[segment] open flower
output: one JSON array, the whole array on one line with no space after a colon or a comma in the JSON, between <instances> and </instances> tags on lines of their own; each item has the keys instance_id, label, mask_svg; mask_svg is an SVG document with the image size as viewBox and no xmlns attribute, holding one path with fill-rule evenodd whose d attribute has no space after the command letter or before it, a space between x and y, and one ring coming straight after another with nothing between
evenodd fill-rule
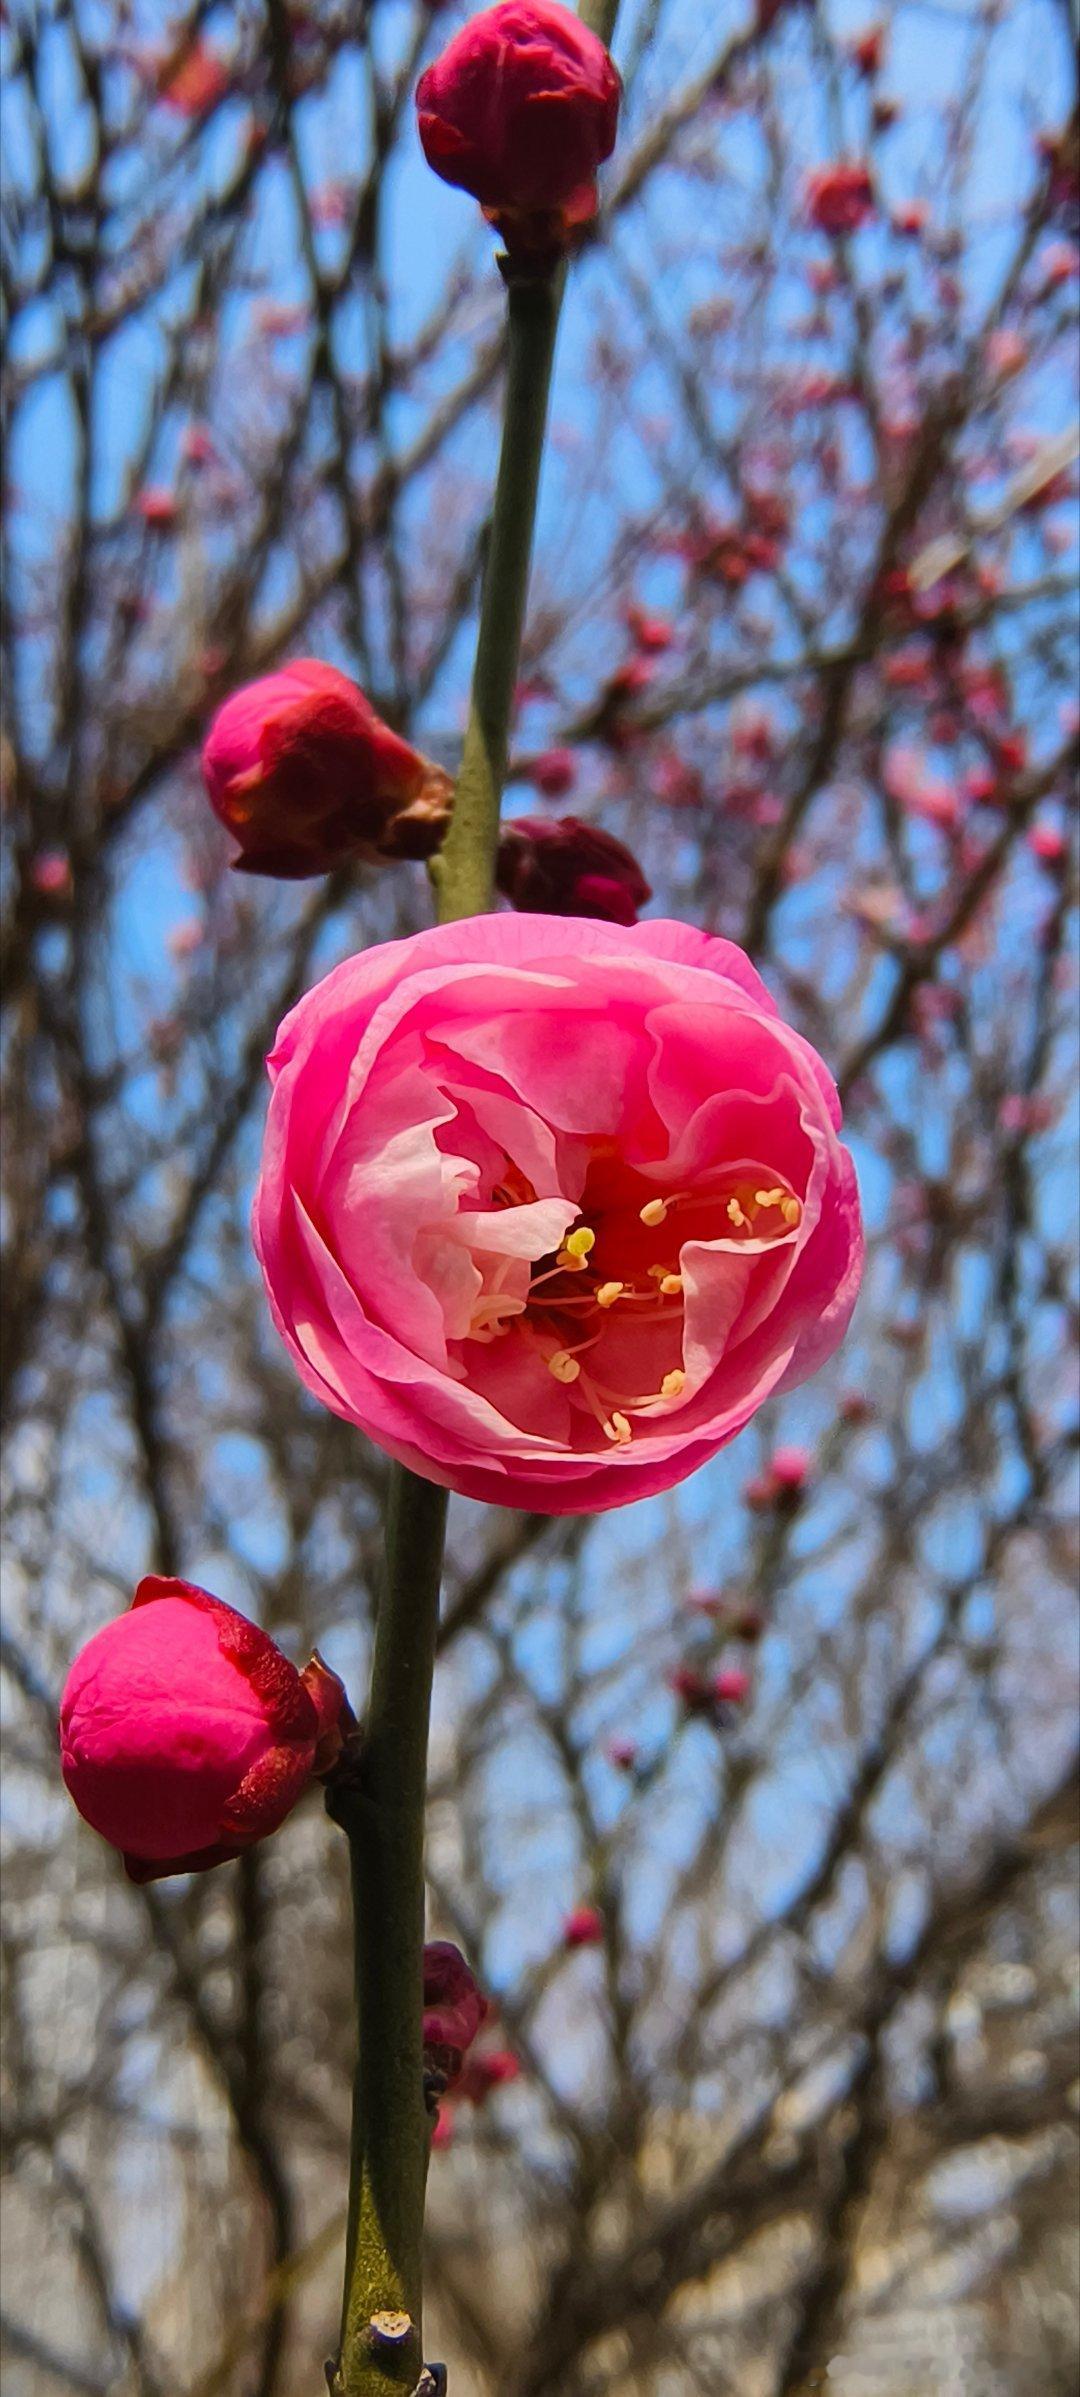
<instances>
[{"instance_id":1,"label":"open flower","mask_svg":"<svg viewBox=\"0 0 1080 2397\"><path fill-rule=\"evenodd\" d=\"M239 844L236 869L290 880L325 873L344 863L427 858L438 848L450 815L450 778L383 722L355 682L320 659L300 659L234 692L213 718L202 752L203 775L213 810Z\"/></svg>"},{"instance_id":2,"label":"open flower","mask_svg":"<svg viewBox=\"0 0 1080 2397\"><path fill-rule=\"evenodd\" d=\"M558 1514L595 1510L652 1494L678 1482L740 1431L764 1400L806 1378L839 1344L856 1296L863 1248L853 1165L837 1136L839 1104L821 1059L782 1019L751 964L736 946L669 920L633 926L508 914L469 919L368 950L336 967L284 1020L270 1064L273 1087L252 1228L275 1320L304 1382L325 1403L427 1478L476 1498Z\"/></svg>"},{"instance_id":3,"label":"open flower","mask_svg":"<svg viewBox=\"0 0 1080 2397\"><path fill-rule=\"evenodd\" d=\"M499 0L499 4L471 17L420 79L416 94L420 139L429 164L443 180L473 194L513 255L559 251L577 226L590 221L596 210L596 171L614 147L621 88L620 78L601 40L558 0Z\"/></svg>"},{"instance_id":4,"label":"open flower","mask_svg":"<svg viewBox=\"0 0 1080 2397\"><path fill-rule=\"evenodd\" d=\"M70 1668L60 1704L62 1776L82 1818L122 1853L130 1879L143 1882L228 1861L280 1826L312 1777L328 1770L342 1747L343 1685L316 1656L300 1674L261 1628L204 1590L173 1577L148 1576L139 1583L130 1610L92 1636Z\"/></svg>"}]
</instances>

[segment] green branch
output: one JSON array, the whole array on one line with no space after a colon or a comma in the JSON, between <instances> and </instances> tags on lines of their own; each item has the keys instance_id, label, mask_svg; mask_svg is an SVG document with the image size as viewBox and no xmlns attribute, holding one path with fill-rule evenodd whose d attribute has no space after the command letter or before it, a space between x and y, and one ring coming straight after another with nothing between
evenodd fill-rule
<instances>
[{"instance_id":1,"label":"green branch","mask_svg":"<svg viewBox=\"0 0 1080 2397\"><path fill-rule=\"evenodd\" d=\"M354 1779L332 1790L331 1809L348 1833L354 1906L358 2041L350 2157L350 2194L340 2358L331 2375L332 2397L387 2397L394 2389L417 2393L422 2385L422 2260L425 2187L432 2126L422 2090L422 1980L425 1898L423 1846L428 1734L447 1502L446 1493L395 1464L388 1513L386 1585L376 1624L369 1709ZM523 277L508 268L508 351L504 419L467 730L450 831L431 869L441 923L492 907L500 809L524 622L552 364L566 268L560 265L546 275ZM612 33L618 0L586 0L580 14L606 41Z\"/></svg>"},{"instance_id":2,"label":"green branch","mask_svg":"<svg viewBox=\"0 0 1080 2397\"><path fill-rule=\"evenodd\" d=\"M469 717L449 832L431 869L441 922L485 911L492 905L500 809L520 652L555 338L564 274L561 268L545 278L509 280L507 384L501 453L491 527Z\"/></svg>"},{"instance_id":3,"label":"green branch","mask_svg":"<svg viewBox=\"0 0 1080 2397\"><path fill-rule=\"evenodd\" d=\"M424 2101L422 2070L422 1953L424 1938L424 1817L429 1717L448 1493L395 1465L388 1508L386 1585L376 1624L369 1705L355 1787L333 1792L333 1812L348 1833L353 1895L359 2053L354 2088L341 2353L333 2383L334 2397L384 2397L394 2388L414 2392L421 2376L422 2232L431 2125ZM407 2318L408 2328L394 2341L371 2326L387 2317Z\"/></svg>"}]
</instances>

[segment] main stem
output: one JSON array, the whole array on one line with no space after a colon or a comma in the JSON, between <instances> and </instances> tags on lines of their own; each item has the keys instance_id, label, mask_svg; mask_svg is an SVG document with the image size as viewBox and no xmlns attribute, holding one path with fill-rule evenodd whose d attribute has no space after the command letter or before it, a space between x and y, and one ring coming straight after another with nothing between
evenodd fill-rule
<instances>
[{"instance_id":1,"label":"main stem","mask_svg":"<svg viewBox=\"0 0 1080 2397\"><path fill-rule=\"evenodd\" d=\"M417 2391L422 2377L422 2252L425 2188L431 2128L423 2094L422 1969L425 1906L424 1827L428 1733L447 1504L446 1493L396 1464L391 1472L385 1589L376 1624L369 1706L355 1787L334 1792L334 1811L349 1835L354 1912L358 2039L350 2160L350 2194L340 2358L330 2379L334 2397L385 2397L391 2389ZM508 366L504 421L468 725L450 832L433 870L441 923L485 911L492 905L499 812L521 643L553 352L563 278L561 268L545 278L509 282Z\"/></svg>"},{"instance_id":2,"label":"main stem","mask_svg":"<svg viewBox=\"0 0 1080 2397\"><path fill-rule=\"evenodd\" d=\"M358 1789L335 1807L348 1832L353 1896L358 2049L354 2089L344 2303L335 2397L383 2397L392 2387L414 2392L421 2376L421 2245L430 2130L422 2089L422 1954L424 1938L424 1813L429 1719L447 1502L447 1492L394 1467L388 1508L386 1585L378 1616ZM400 2340L381 2339L371 2325L386 2315L409 2318Z\"/></svg>"},{"instance_id":3,"label":"main stem","mask_svg":"<svg viewBox=\"0 0 1080 2397\"><path fill-rule=\"evenodd\" d=\"M442 923L492 907L499 817L520 652L555 336L564 276L560 268L544 278L509 281L507 386L501 451L489 542L469 717L449 832L431 869Z\"/></svg>"}]
</instances>

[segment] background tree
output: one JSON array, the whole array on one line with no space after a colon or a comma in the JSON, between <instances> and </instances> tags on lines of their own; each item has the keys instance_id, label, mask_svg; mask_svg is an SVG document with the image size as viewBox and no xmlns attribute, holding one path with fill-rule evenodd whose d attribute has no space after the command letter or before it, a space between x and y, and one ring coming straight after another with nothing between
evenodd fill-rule
<instances>
[{"instance_id":1,"label":"background tree","mask_svg":"<svg viewBox=\"0 0 1080 2397\"><path fill-rule=\"evenodd\" d=\"M623 132L566 304L516 737L514 796L529 813L573 810L631 843L664 909L743 940L843 1084L872 1245L856 1327L838 1363L672 1497L584 1524L452 1507L430 1811L431 1926L464 1944L500 2007L432 2169L430 2345L450 2361L452 2397L790 2397L840 2359L852 2387L1065 2392L1074 2386L1075 2075L1073 1465L1075 960L1068 805L1075 773L1076 142L1067 15L1044 0L860 13L762 4L754 19L649 0L620 20ZM273 1843L207 1880L133 1890L68 1810L56 1774L54 1700L70 1654L149 1566L202 1580L362 1686L386 1466L299 1390L268 1322L246 1229L270 1038L291 997L352 947L429 920L419 868L287 886L236 878L200 787L196 745L219 698L279 658L314 653L345 667L428 754L457 763L489 503L501 365L501 289L471 203L436 186L418 160L410 94L452 10L239 4L164 22L155 10L14 2L4 22L7 359L4 915L7 1871L3 1943L7 2102L5 2368L14 2391L298 2397L335 2338L352 2011L342 1840L310 1804Z\"/></svg>"}]
</instances>

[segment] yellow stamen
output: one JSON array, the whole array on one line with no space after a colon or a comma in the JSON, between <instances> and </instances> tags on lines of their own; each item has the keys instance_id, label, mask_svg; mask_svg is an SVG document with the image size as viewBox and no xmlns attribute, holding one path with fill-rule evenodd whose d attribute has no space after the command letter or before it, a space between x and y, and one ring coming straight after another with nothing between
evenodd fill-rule
<instances>
[{"instance_id":1,"label":"yellow stamen","mask_svg":"<svg viewBox=\"0 0 1080 2397\"><path fill-rule=\"evenodd\" d=\"M590 1228L582 1224L569 1234L564 1243L564 1248L570 1255L583 1261L595 1245L596 1233Z\"/></svg>"},{"instance_id":2,"label":"yellow stamen","mask_svg":"<svg viewBox=\"0 0 1080 2397\"><path fill-rule=\"evenodd\" d=\"M623 1445L630 1441L632 1435L630 1423L623 1413L615 1411L609 1420L605 1420L602 1427L606 1437L616 1445Z\"/></svg>"},{"instance_id":3,"label":"yellow stamen","mask_svg":"<svg viewBox=\"0 0 1080 2397\"><path fill-rule=\"evenodd\" d=\"M749 1220L738 1200L733 1197L727 1203L726 1212L731 1223L737 1228L741 1228L747 1225Z\"/></svg>"},{"instance_id":4,"label":"yellow stamen","mask_svg":"<svg viewBox=\"0 0 1080 2397\"><path fill-rule=\"evenodd\" d=\"M786 1194L781 1187L771 1189L755 1191L754 1196L755 1205L769 1207L780 1204Z\"/></svg>"},{"instance_id":5,"label":"yellow stamen","mask_svg":"<svg viewBox=\"0 0 1080 2397\"><path fill-rule=\"evenodd\" d=\"M567 1384L576 1381L581 1371L580 1363L576 1357L566 1350L553 1352L547 1359L547 1366L550 1373L561 1383Z\"/></svg>"},{"instance_id":6,"label":"yellow stamen","mask_svg":"<svg viewBox=\"0 0 1080 2397\"><path fill-rule=\"evenodd\" d=\"M660 1395L665 1398L675 1398L681 1395L686 1380L685 1371L677 1368L670 1371L663 1377L660 1388Z\"/></svg>"},{"instance_id":7,"label":"yellow stamen","mask_svg":"<svg viewBox=\"0 0 1080 2397\"><path fill-rule=\"evenodd\" d=\"M571 1251L564 1247L557 1252L557 1265L563 1272L583 1272L587 1270L587 1261L586 1257ZM547 1277L538 1277L532 1286L536 1287L539 1280Z\"/></svg>"},{"instance_id":8,"label":"yellow stamen","mask_svg":"<svg viewBox=\"0 0 1080 2397\"><path fill-rule=\"evenodd\" d=\"M784 1221L791 1227L797 1226L801 1220L802 1210L800 1201L792 1195L784 1195L779 1202Z\"/></svg>"},{"instance_id":9,"label":"yellow stamen","mask_svg":"<svg viewBox=\"0 0 1080 2397\"><path fill-rule=\"evenodd\" d=\"M675 1296L681 1294L683 1287L683 1280L681 1274L675 1273L665 1273L660 1279L659 1286L661 1294L667 1296Z\"/></svg>"},{"instance_id":10,"label":"yellow stamen","mask_svg":"<svg viewBox=\"0 0 1080 2397\"><path fill-rule=\"evenodd\" d=\"M603 1309L607 1309L613 1306L624 1290L625 1284L621 1281L613 1280L604 1283L598 1287L595 1293L596 1304Z\"/></svg>"},{"instance_id":11,"label":"yellow stamen","mask_svg":"<svg viewBox=\"0 0 1080 2397\"><path fill-rule=\"evenodd\" d=\"M657 1228L667 1220L667 1202L658 1197L644 1204L639 1211L640 1220L647 1228Z\"/></svg>"}]
</instances>

